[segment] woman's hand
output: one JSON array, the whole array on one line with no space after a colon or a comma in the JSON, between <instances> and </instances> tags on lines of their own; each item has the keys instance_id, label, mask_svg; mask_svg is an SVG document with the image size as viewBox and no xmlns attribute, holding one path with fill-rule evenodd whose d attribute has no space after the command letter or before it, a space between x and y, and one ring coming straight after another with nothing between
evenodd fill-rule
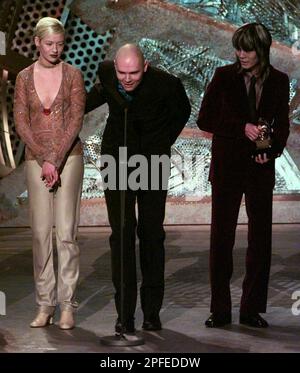
<instances>
[{"instance_id":1,"label":"woman's hand","mask_svg":"<svg viewBox=\"0 0 300 373\"><path fill-rule=\"evenodd\" d=\"M50 188L58 181L59 177L58 171L54 165L46 161L43 164L42 168L41 177L44 182L46 186L46 187Z\"/></svg>"}]
</instances>

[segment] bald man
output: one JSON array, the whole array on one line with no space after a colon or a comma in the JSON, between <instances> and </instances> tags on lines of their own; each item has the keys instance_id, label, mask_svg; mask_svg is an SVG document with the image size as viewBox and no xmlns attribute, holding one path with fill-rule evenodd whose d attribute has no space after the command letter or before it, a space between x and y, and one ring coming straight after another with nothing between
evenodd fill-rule
<instances>
[{"instance_id":1,"label":"bald man","mask_svg":"<svg viewBox=\"0 0 300 373\"><path fill-rule=\"evenodd\" d=\"M116 333L135 333L134 322L137 298L136 258L135 251L136 229L139 240L140 263L142 278L140 293L144 321L142 326L144 330L158 330L162 328L159 315L163 300L164 290L164 244L165 234L163 225L168 184L163 181L169 176L170 166L170 149L188 120L191 108L185 91L180 79L156 68L149 66L138 46L131 44L126 44L117 51L114 61L106 61L100 64L98 74L100 83L95 85L88 95L86 113L105 103L109 105L109 115L103 136L101 151L101 158L109 161L111 156L116 162L116 177L112 175L114 168L106 164L101 168L109 221L112 231L110 238L112 265L112 278L115 289L115 301L118 317L115 327ZM120 252L121 226L124 226L123 239L124 296L122 304L120 291L121 273ZM125 222L121 222L121 191L125 194ZM126 163L129 159L129 165L125 173L125 188L121 170L124 165L123 157ZM157 155L166 161L158 166L153 160ZM137 220L135 207L137 202L138 219Z\"/></svg>"}]
</instances>

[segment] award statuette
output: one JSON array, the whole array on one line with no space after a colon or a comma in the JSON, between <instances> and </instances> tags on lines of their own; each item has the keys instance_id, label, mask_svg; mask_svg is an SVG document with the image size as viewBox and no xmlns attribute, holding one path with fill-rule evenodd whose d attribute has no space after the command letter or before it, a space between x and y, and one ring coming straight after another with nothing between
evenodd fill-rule
<instances>
[{"instance_id":1,"label":"award statuette","mask_svg":"<svg viewBox=\"0 0 300 373\"><path fill-rule=\"evenodd\" d=\"M271 159L272 147L272 137L273 129L272 127L274 120L270 123L264 119L263 118L259 118L257 125L260 130L260 133L258 137L255 141L256 145L256 149L254 155L255 156L266 153L267 157Z\"/></svg>"}]
</instances>

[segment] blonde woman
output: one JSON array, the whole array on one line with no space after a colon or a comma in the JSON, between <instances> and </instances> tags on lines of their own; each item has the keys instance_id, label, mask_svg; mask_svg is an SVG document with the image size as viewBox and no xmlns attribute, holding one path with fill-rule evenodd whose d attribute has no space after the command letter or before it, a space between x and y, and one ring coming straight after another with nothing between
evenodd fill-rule
<instances>
[{"instance_id":1,"label":"blonde woman","mask_svg":"<svg viewBox=\"0 0 300 373\"><path fill-rule=\"evenodd\" d=\"M29 197L30 214L33 242L33 258L34 274L38 312L36 317L29 326L35 328L52 324L56 305L60 304L61 314L59 325L61 329L72 329L75 325L73 313L77 305L75 298L75 290L79 274L79 249L76 238L78 224L83 174L83 166L82 145L78 136L82 125L86 94L81 72L60 59L64 46L64 28L61 22L54 18L46 17L40 20L36 26L34 40L39 53L39 59L18 74L15 88L14 115L17 132L26 146L25 158L26 162L25 170ZM58 260L57 279L57 288L53 260L52 229L54 223L55 227Z\"/></svg>"}]
</instances>

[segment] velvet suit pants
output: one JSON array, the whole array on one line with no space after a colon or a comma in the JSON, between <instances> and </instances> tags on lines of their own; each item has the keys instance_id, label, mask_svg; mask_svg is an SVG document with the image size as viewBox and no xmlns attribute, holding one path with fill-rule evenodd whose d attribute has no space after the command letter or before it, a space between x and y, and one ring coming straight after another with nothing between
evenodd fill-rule
<instances>
[{"instance_id":1,"label":"velvet suit pants","mask_svg":"<svg viewBox=\"0 0 300 373\"><path fill-rule=\"evenodd\" d=\"M246 271L242 287L242 294L240 308L240 313L264 313L266 310L268 286L271 258L272 216L272 202L273 188L269 187L258 186L254 183L248 182L244 188L242 182L240 187L237 184L231 187L219 185L217 181L212 183L212 220L211 231L210 262L211 302L211 312L218 314L227 313L231 313L231 305L230 282L233 271L233 250L238 216L243 194L245 194L245 202L248 219L248 246L245 261Z\"/></svg>"}]
</instances>

